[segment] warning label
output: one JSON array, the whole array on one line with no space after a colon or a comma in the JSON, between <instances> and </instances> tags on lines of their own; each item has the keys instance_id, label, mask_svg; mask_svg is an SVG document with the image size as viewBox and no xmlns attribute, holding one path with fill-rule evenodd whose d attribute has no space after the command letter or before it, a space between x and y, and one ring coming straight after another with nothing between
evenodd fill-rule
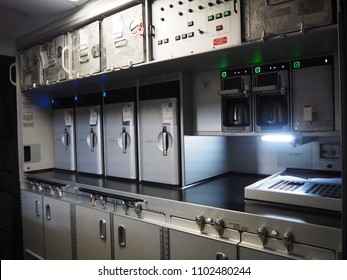
<instances>
[{"instance_id":1,"label":"warning label","mask_svg":"<svg viewBox=\"0 0 347 280\"><path fill-rule=\"evenodd\" d=\"M216 46L224 44L228 43L227 42L227 37L219 37L221 38L217 38L213 40L213 45Z\"/></svg>"}]
</instances>

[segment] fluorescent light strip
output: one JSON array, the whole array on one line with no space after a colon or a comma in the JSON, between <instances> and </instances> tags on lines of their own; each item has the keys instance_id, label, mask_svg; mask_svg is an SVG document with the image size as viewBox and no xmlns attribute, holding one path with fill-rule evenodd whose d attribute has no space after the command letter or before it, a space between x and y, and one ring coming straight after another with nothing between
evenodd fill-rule
<instances>
[{"instance_id":1,"label":"fluorescent light strip","mask_svg":"<svg viewBox=\"0 0 347 280\"><path fill-rule=\"evenodd\" d=\"M293 135L283 134L266 134L261 136L261 141L268 142L275 142L290 143L294 141L295 137Z\"/></svg>"}]
</instances>

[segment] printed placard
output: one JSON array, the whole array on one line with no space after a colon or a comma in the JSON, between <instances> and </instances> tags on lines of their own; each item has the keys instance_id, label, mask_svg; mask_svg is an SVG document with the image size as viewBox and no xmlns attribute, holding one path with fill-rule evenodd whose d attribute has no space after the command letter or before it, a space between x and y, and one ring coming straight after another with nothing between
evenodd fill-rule
<instances>
[{"instance_id":1,"label":"printed placard","mask_svg":"<svg viewBox=\"0 0 347 280\"><path fill-rule=\"evenodd\" d=\"M98 112L96 108L91 108L90 111L90 122L89 120L90 125L96 125L98 120Z\"/></svg>"},{"instance_id":2,"label":"printed placard","mask_svg":"<svg viewBox=\"0 0 347 280\"><path fill-rule=\"evenodd\" d=\"M132 106L129 104L122 106L122 119L123 125L131 125L132 123L133 117Z\"/></svg>"},{"instance_id":3,"label":"printed placard","mask_svg":"<svg viewBox=\"0 0 347 280\"><path fill-rule=\"evenodd\" d=\"M162 106L163 124L174 125L176 124L176 103L174 102L170 102L166 103L163 103Z\"/></svg>"},{"instance_id":4,"label":"printed placard","mask_svg":"<svg viewBox=\"0 0 347 280\"><path fill-rule=\"evenodd\" d=\"M70 111L64 111L64 118L65 126L69 126L68 127L72 125L72 112Z\"/></svg>"}]
</instances>

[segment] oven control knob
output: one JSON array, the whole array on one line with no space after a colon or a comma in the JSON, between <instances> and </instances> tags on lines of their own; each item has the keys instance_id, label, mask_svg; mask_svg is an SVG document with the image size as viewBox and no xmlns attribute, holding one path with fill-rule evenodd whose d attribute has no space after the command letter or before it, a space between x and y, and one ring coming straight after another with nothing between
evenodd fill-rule
<instances>
[{"instance_id":1,"label":"oven control knob","mask_svg":"<svg viewBox=\"0 0 347 280\"><path fill-rule=\"evenodd\" d=\"M200 231L203 231L205 224L205 220L204 216L200 215L198 216L196 216L195 221L196 223L199 227Z\"/></svg>"},{"instance_id":2,"label":"oven control knob","mask_svg":"<svg viewBox=\"0 0 347 280\"><path fill-rule=\"evenodd\" d=\"M293 236L290 232L285 232L282 238L282 240L283 242L287 252L291 252L292 250L294 237Z\"/></svg>"},{"instance_id":3,"label":"oven control knob","mask_svg":"<svg viewBox=\"0 0 347 280\"><path fill-rule=\"evenodd\" d=\"M224 231L224 221L221 219L217 219L219 220L216 220L214 224L215 228L217 231L220 237L223 235Z\"/></svg>"},{"instance_id":4,"label":"oven control knob","mask_svg":"<svg viewBox=\"0 0 347 280\"><path fill-rule=\"evenodd\" d=\"M266 244L268 233L265 227L260 227L262 228L258 228L257 231L257 235L259 238L261 242L262 246L264 246Z\"/></svg>"}]
</instances>

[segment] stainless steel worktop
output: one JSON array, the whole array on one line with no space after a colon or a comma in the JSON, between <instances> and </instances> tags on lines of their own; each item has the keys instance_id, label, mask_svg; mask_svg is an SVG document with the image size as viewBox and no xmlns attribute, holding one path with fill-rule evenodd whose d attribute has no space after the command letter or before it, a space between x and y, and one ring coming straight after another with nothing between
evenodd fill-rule
<instances>
[{"instance_id":1,"label":"stainless steel worktop","mask_svg":"<svg viewBox=\"0 0 347 280\"><path fill-rule=\"evenodd\" d=\"M93 175L70 173L54 170L47 170L38 172L26 173L26 177L44 182L65 185L69 185L69 187L77 187L81 190L111 195L129 196L135 198L151 197L197 205L252 214L278 219L339 229L341 226L341 218L340 213L294 206L269 203L256 203L244 200L244 189L245 187L265 178L266 176L256 174L236 173L230 173L213 178L187 187L183 189L166 185L160 185L147 182L140 182L93 176Z\"/></svg>"}]
</instances>

